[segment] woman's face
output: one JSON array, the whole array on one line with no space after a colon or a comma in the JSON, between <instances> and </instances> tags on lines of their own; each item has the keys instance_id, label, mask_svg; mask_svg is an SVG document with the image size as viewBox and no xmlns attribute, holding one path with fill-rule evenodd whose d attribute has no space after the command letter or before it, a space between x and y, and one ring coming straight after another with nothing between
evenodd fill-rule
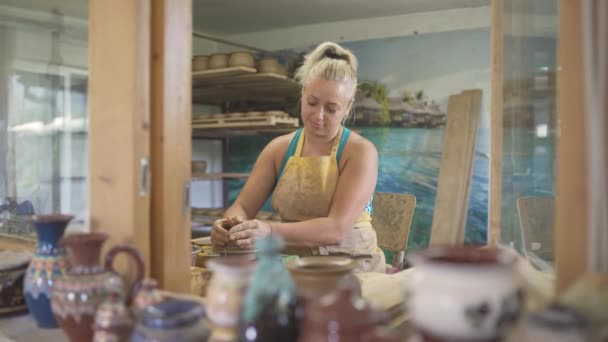
<instances>
[{"instance_id":1,"label":"woman's face","mask_svg":"<svg viewBox=\"0 0 608 342\"><path fill-rule=\"evenodd\" d=\"M350 110L352 103L352 98L353 90L351 85L347 82L342 81L328 80L318 77L314 77L305 85L302 92L301 109L302 120L307 132L319 136L333 137L337 132L342 121Z\"/></svg>"}]
</instances>

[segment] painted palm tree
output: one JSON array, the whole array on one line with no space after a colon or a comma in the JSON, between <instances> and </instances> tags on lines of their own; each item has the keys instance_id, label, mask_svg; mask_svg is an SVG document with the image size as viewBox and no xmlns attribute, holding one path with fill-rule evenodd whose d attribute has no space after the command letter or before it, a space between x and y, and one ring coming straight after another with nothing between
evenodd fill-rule
<instances>
[{"instance_id":1,"label":"painted palm tree","mask_svg":"<svg viewBox=\"0 0 608 342\"><path fill-rule=\"evenodd\" d=\"M363 81L359 86L360 91L366 96L370 97L383 106L383 109L381 113L381 123L386 124L390 123L388 91L386 86L382 84L375 81Z\"/></svg>"}]
</instances>

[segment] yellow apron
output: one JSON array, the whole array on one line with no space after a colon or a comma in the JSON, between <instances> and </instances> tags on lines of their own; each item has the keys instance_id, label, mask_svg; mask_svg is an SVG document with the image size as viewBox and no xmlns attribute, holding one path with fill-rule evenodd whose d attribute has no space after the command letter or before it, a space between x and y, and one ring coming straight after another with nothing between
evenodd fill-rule
<instances>
[{"instance_id":1,"label":"yellow apron","mask_svg":"<svg viewBox=\"0 0 608 342\"><path fill-rule=\"evenodd\" d=\"M301 154L306 131L301 132L294 155L289 158L272 196L272 205L277 211L283 221L288 222L301 221L328 216L332 200L338 182L339 172L336 157L342 134L343 128L340 128L329 156L313 157L302 157ZM386 267L384 254L378 246L376 233L371 224L371 218L368 212L364 210L345 239L340 245L323 246L314 248L291 248L287 252L302 256L311 255L344 255L352 257L357 263L357 272L386 272Z\"/></svg>"}]
</instances>

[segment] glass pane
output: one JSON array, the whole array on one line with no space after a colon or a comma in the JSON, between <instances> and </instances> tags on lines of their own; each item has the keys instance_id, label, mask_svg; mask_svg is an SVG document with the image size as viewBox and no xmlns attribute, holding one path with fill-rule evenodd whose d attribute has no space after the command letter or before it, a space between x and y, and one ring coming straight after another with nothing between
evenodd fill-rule
<instances>
[{"instance_id":1,"label":"glass pane","mask_svg":"<svg viewBox=\"0 0 608 342\"><path fill-rule=\"evenodd\" d=\"M513 246L539 268L552 270L553 254L553 218L556 171L555 165L557 132L556 111L556 94L557 16L558 0L539 0L529 1L505 0L504 17L503 75L504 79L503 98L502 214L501 233L501 243Z\"/></svg>"},{"instance_id":2,"label":"glass pane","mask_svg":"<svg viewBox=\"0 0 608 342\"><path fill-rule=\"evenodd\" d=\"M0 1L0 45L2 49L0 53L0 233L33 238L32 224L26 223L32 215L58 213L76 215L69 229L83 229L87 208L87 54L87 0L65 2L44 2Z\"/></svg>"}]
</instances>

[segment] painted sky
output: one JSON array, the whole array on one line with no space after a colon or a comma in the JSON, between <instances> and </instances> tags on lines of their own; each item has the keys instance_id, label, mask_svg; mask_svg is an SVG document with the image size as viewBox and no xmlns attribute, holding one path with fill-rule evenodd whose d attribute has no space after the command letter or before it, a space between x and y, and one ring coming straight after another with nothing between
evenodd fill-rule
<instances>
[{"instance_id":1,"label":"painted sky","mask_svg":"<svg viewBox=\"0 0 608 342\"><path fill-rule=\"evenodd\" d=\"M483 91L481 127L489 127L490 84L491 80L490 63L490 29L476 29L459 31L423 34L412 36L345 43L344 46L352 50L359 60L359 80L377 80L388 87L390 96L401 96L406 89L412 91L423 89L429 97L439 103L443 111L447 111L447 102L450 95L458 93L465 89L479 88Z\"/></svg>"}]
</instances>

